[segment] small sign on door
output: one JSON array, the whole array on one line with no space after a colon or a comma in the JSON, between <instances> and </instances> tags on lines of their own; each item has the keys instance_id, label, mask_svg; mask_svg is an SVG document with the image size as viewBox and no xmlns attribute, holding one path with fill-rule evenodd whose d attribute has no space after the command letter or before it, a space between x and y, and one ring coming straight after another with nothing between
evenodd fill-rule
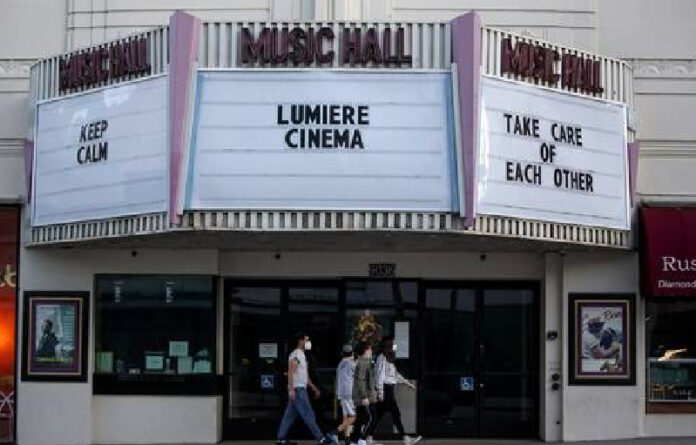
<instances>
[{"instance_id":1,"label":"small sign on door","mask_svg":"<svg viewBox=\"0 0 696 445\"><path fill-rule=\"evenodd\" d=\"M278 356L278 343L259 343L259 358L264 359L276 359Z\"/></svg>"},{"instance_id":2,"label":"small sign on door","mask_svg":"<svg viewBox=\"0 0 696 445\"><path fill-rule=\"evenodd\" d=\"M465 377L460 377L460 391L465 392L475 391L474 390L474 381L473 377L467 376L463 376Z\"/></svg>"}]
</instances>

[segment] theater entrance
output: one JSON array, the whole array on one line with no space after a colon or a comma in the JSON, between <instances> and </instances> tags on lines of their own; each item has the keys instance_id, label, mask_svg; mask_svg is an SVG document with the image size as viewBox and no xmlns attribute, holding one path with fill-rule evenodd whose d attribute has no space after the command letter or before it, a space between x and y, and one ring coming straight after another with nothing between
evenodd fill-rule
<instances>
[{"instance_id":1,"label":"theater entrance","mask_svg":"<svg viewBox=\"0 0 696 445\"><path fill-rule=\"evenodd\" d=\"M393 336L397 345L397 369L417 385L415 392L403 387L397 395L406 431L432 437L536 438L538 434L538 285L532 282L445 282L419 280L371 280L357 279L294 281L263 280L255 281L227 279L224 285L224 439L269 439L274 438L286 399L286 361L291 348L289 338L298 330L310 334L313 346L308 358L312 379L321 387L322 397L315 401L314 409L322 430L333 428L340 419L340 410L335 401L335 370L342 344L368 338L375 341L381 336ZM385 439L395 437L388 414L379 425L375 436ZM298 422L292 437L309 437L306 429Z\"/></svg>"}]
</instances>

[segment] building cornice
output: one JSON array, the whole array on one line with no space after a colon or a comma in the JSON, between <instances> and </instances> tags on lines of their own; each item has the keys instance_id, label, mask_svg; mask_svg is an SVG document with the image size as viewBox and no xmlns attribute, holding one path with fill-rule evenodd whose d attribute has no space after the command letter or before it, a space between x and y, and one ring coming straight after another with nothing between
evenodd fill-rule
<instances>
[{"instance_id":1,"label":"building cornice","mask_svg":"<svg viewBox=\"0 0 696 445\"><path fill-rule=\"evenodd\" d=\"M34 59L0 59L0 78L5 79L22 78L20 79L29 78L30 68L35 61Z\"/></svg>"},{"instance_id":2,"label":"building cornice","mask_svg":"<svg viewBox=\"0 0 696 445\"><path fill-rule=\"evenodd\" d=\"M633 68L635 78L696 78L696 59L634 59L629 61Z\"/></svg>"}]
</instances>

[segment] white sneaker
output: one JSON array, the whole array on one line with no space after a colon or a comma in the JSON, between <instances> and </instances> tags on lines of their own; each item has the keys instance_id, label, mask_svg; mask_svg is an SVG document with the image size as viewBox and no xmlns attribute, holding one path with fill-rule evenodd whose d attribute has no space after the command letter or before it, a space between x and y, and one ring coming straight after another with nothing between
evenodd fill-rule
<instances>
[{"instance_id":1,"label":"white sneaker","mask_svg":"<svg viewBox=\"0 0 696 445\"><path fill-rule=\"evenodd\" d=\"M365 440L362 439L358 440L358 441L357 445L367 445L367 442Z\"/></svg>"},{"instance_id":2,"label":"white sneaker","mask_svg":"<svg viewBox=\"0 0 696 445\"><path fill-rule=\"evenodd\" d=\"M422 437L423 436L412 437L405 435L403 439L403 441L404 445L414 445L421 441Z\"/></svg>"}]
</instances>

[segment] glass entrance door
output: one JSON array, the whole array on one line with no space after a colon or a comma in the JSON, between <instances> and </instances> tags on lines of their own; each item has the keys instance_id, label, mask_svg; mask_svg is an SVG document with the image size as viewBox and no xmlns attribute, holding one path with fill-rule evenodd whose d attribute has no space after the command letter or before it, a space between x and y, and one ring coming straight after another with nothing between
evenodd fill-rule
<instances>
[{"instance_id":1,"label":"glass entrance door","mask_svg":"<svg viewBox=\"0 0 696 445\"><path fill-rule=\"evenodd\" d=\"M292 335L302 330L311 337L313 348L307 354L312 380L322 388L322 398L312 402L323 431L335 427L340 419L340 410L335 399L335 372L343 343L374 342L378 354L380 337L391 336L397 346L395 362L399 372L417 385L416 393L400 386L396 393L406 432L445 438L485 437L490 438L537 438L538 401L538 328L537 287L532 283L478 282L435 282L411 280L379 280L348 279L331 281L225 281L225 342L224 439L273 439L286 402L287 357L294 345L288 343ZM381 440L395 437L390 415L385 415L375 431L375 436ZM309 438L307 429L300 421L290 433L293 439Z\"/></svg>"},{"instance_id":2,"label":"glass entrance door","mask_svg":"<svg viewBox=\"0 0 696 445\"><path fill-rule=\"evenodd\" d=\"M427 283L423 292L422 343L422 381L420 396L419 430L427 437L440 437L532 438L537 436L537 360L538 327L535 288L528 284L480 283Z\"/></svg>"},{"instance_id":3,"label":"glass entrance door","mask_svg":"<svg viewBox=\"0 0 696 445\"><path fill-rule=\"evenodd\" d=\"M480 359L480 402L481 418L479 435L483 437L506 438L535 437L537 433L537 370L538 328L535 292L531 289L487 287L480 292L480 335L479 339Z\"/></svg>"},{"instance_id":4,"label":"glass entrance door","mask_svg":"<svg viewBox=\"0 0 696 445\"><path fill-rule=\"evenodd\" d=\"M224 288L225 298L225 352L224 435L225 439L274 439L287 399L287 357L295 346L288 341L297 333L303 332L310 336L313 346L311 351L306 351L310 377L321 390L321 399L311 399L315 414L322 430L327 431L336 426L335 394L334 383L342 337L340 318L340 287L338 283L317 281L305 282L234 282L226 279ZM309 432L302 422L296 422L290 433L293 438L310 438Z\"/></svg>"},{"instance_id":5,"label":"glass entrance door","mask_svg":"<svg viewBox=\"0 0 696 445\"><path fill-rule=\"evenodd\" d=\"M243 439L270 438L277 427L278 414L281 410L286 386L283 374L286 353L283 342L284 332L281 314L281 287L267 285L229 286L225 284L226 321L225 334L225 368L226 390L224 395L225 409L224 436L228 438Z\"/></svg>"},{"instance_id":6,"label":"glass entrance door","mask_svg":"<svg viewBox=\"0 0 696 445\"><path fill-rule=\"evenodd\" d=\"M422 343L423 380L420 386L420 417L419 430L428 437L473 437L477 435L478 428L477 391L474 385L478 380L478 360L476 346L477 332L476 309L476 290L448 286L427 288L424 297L424 314L421 325L424 332L421 339Z\"/></svg>"},{"instance_id":7,"label":"glass entrance door","mask_svg":"<svg viewBox=\"0 0 696 445\"><path fill-rule=\"evenodd\" d=\"M292 284L287 287L288 308L287 327L288 337L292 337L295 333L303 332L311 337L312 349L305 352L308 363L309 375L312 381L320 390L321 394L319 399L311 399L318 425L322 431L329 431L336 427L335 392L335 370L338 363L338 352L340 347L339 316L339 287L328 283L323 285L319 282L303 284ZM290 433L291 437L312 438L303 422L297 421ZM295 345L288 345L288 349L292 349ZM283 366L287 365L284 360Z\"/></svg>"}]
</instances>

